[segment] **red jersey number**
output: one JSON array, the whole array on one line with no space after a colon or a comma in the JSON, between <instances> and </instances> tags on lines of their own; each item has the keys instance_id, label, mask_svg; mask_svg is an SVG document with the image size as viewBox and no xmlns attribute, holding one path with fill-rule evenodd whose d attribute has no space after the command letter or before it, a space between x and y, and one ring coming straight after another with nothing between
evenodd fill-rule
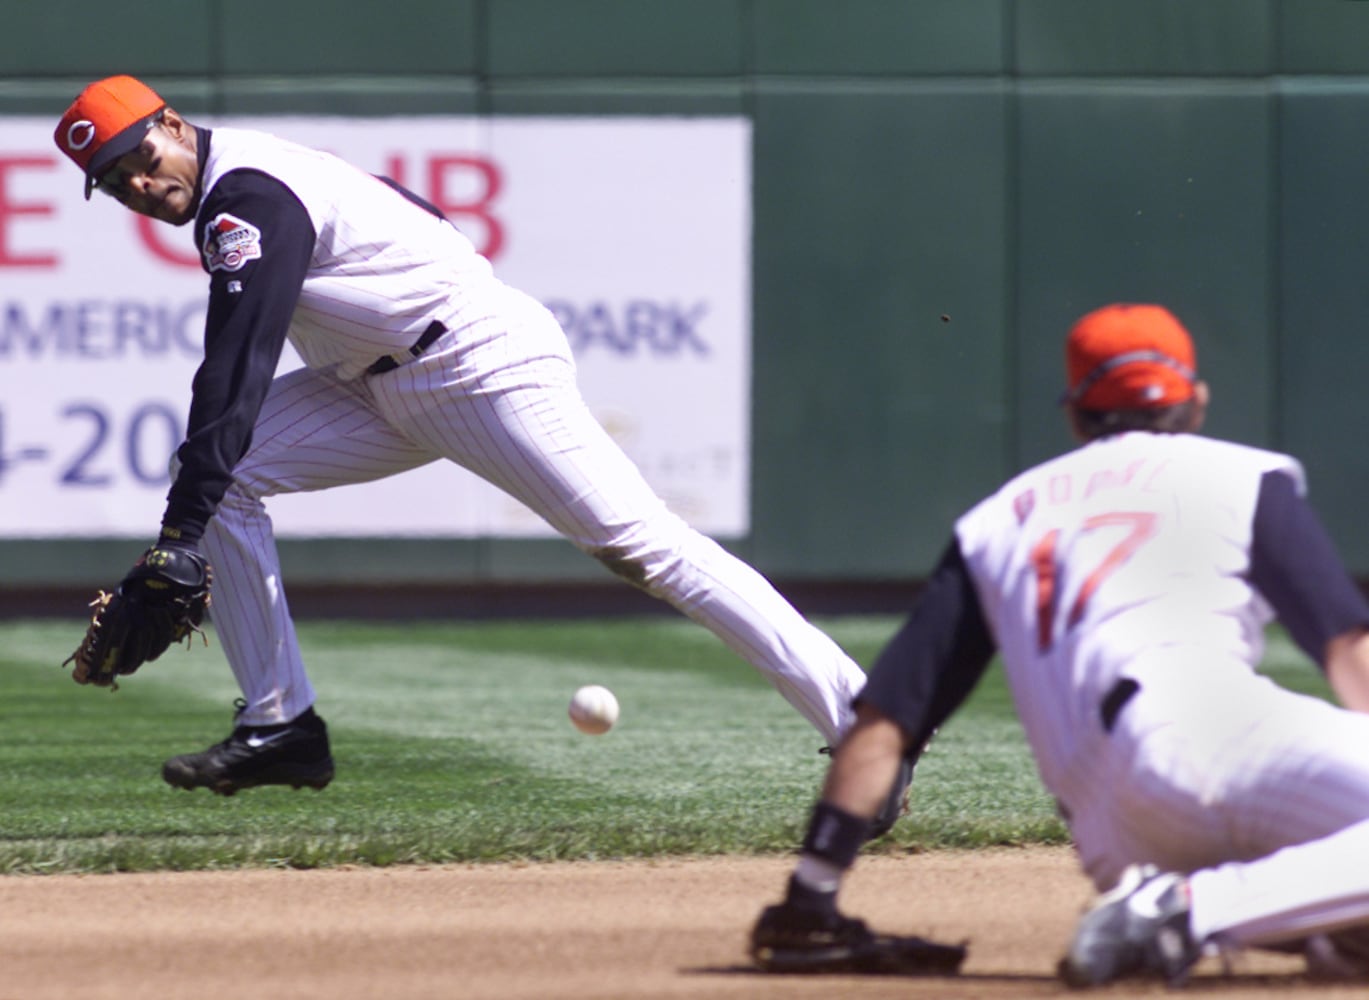
<instances>
[{"instance_id":1,"label":"red jersey number","mask_svg":"<svg viewBox=\"0 0 1369 1000\"><path fill-rule=\"evenodd\" d=\"M1122 527L1126 532L1085 579L1071 607L1065 626L1066 631L1074 627L1084 616L1088 602L1107 577L1125 563L1157 530L1158 515L1151 512L1114 512L1092 516L1084 521L1081 530L1085 533L1109 527ZM1052 529L1044 534L1031 549L1030 556L1036 581L1037 649L1044 654L1054 643L1053 629L1058 603L1058 569L1055 552L1060 533L1060 529Z\"/></svg>"}]
</instances>

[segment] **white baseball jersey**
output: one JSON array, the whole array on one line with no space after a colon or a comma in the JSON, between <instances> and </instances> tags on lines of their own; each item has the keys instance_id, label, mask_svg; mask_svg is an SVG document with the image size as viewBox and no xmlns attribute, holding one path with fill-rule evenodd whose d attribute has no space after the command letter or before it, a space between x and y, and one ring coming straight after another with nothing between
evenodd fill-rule
<instances>
[{"instance_id":1,"label":"white baseball jersey","mask_svg":"<svg viewBox=\"0 0 1369 1000\"><path fill-rule=\"evenodd\" d=\"M1282 942L1369 922L1369 753L1369 717L1282 689L1255 671L1272 609L1302 648L1320 665L1327 640L1369 626L1369 605L1348 577L1322 527L1304 501L1302 468L1287 455L1186 435L1133 432L1103 438L1021 474L958 520L953 541L908 622L882 654L861 697L901 724L916 744L945 719L972 689L996 646L1039 771L1070 827L1085 870L1100 889L1110 888L1127 865L1144 862L1190 874L1194 934L1240 945Z\"/></svg>"},{"instance_id":2,"label":"white baseball jersey","mask_svg":"<svg viewBox=\"0 0 1369 1000\"><path fill-rule=\"evenodd\" d=\"M418 211L399 191L334 156L254 131L217 127L204 168L202 187L211 192L220 179L236 170L264 172L284 185L306 210L316 238L290 321L288 339L307 365L349 381L361 375L378 357L407 349L434 319L451 328L459 327L461 309L470 303L475 290L492 279L492 268L458 229L430 212ZM249 224L225 210L203 218L198 226L207 244L241 232L235 246L261 242L261 233L242 232ZM216 245L205 260L210 272L237 270L242 257L227 262Z\"/></svg>"},{"instance_id":3,"label":"white baseball jersey","mask_svg":"<svg viewBox=\"0 0 1369 1000\"><path fill-rule=\"evenodd\" d=\"M1149 689L1164 683L1192 693L1200 687L1225 684L1231 671L1248 673L1261 657L1270 608L1249 580L1252 529L1261 480L1268 471L1285 471L1302 488L1302 469L1289 457L1192 435L1129 433L1101 439L1020 475L958 520L955 532L1002 656L1023 725L1034 748L1043 780L1057 795L1070 786L1089 733L1098 728L1100 705L1121 677L1131 677Z\"/></svg>"},{"instance_id":4,"label":"white baseball jersey","mask_svg":"<svg viewBox=\"0 0 1369 1000\"><path fill-rule=\"evenodd\" d=\"M437 210L391 182L367 175L333 157L262 133L236 129L198 130L202 196L193 230L210 282L204 361L195 378L189 425L162 525L169 536L201 543L216 572L212 618L247 703L237 723L256 726L289 722L315 702L288 611L266 499L273 495L371 481L442 459L457 462L519 500L605 566L703 624L765 675L830 744L845 730L865 673L828 637L805 620L761 575L667 510L630 461L595 421L576 389L574 364L566 338L549 310L495 278L489 264ZM272 380L287 336L305 362L305 367ZM377 535L406 511L376 510ZM446 498L428 495L413 502L442 505Z\"/></svg>"}]
</instances>

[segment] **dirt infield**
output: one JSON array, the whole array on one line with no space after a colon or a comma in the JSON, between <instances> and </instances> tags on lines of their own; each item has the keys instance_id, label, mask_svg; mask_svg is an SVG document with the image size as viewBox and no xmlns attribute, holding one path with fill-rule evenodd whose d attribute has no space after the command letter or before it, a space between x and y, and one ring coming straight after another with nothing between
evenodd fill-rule
<instances>
[{"instance_id":1,"label":"dirt infield","mask_svg":"<svg viewBox=\"0 0 1369 1000\"><path fill-rule=\"evenodd\" d=\"M750 970L744 953L747 930L761 906L777 898L790 867L789 859L713 859L565 864L0 878L0 1000L235 1000L259 996L282 1000L575 1000L642 1000L646 998L999 998L1073 995L1054 980L1053 966L1090 891L1066 849L1035 849L863 857L843 891L843 906L883 929L970 941L970 957L958 978L770 977ZM1363 988L1317 986L1304 980L1297 960L1262 955L1245 957L1230 976L1210 958L1184 995L1275 998L1303 992L1321 998L1363 996ZM1164 988L1146 984L1108 989L1102 996L1162 996Z\"/></svg>"}]
</instances>

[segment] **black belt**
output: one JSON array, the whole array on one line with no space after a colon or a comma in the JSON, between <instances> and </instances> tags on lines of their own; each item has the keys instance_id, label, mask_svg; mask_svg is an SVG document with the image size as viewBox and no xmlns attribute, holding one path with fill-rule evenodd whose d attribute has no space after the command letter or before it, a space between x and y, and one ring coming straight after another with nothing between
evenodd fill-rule
<instances>
[{"instance_id":1,"label":"black belt","mask_svg":"<svg viewBox=\"0 0 1369 1000\"><path fill-rule=\"evenodd\" d=\"M1122 710L1131 699L1140 689L1140 685L1131 678L1121 678L1112 687L1100 702L1100 718L1105 732L1111 733Z\"/></svg>"},{"instance_id":2,"label":"black belt","mask_svg":"<svg viewBox=\"0 0 1369 1000\"><path fill-rule=\"evenodd\" d=\"M415 343L407 349L407 353L414 358L418 357L442 335L446 330L445 326L438 321L433 321ZM385 355L378 359L366 369L366 375L379 375L393 370L401 366L403 362L397 361L393 355Z\"/></svg>"}]
</instances>

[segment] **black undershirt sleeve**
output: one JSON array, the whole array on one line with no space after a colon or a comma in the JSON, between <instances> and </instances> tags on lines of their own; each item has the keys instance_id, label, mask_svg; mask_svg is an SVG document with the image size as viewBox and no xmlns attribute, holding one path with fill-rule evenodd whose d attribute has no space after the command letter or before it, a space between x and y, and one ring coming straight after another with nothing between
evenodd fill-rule
<instances>
[{"instance_id":1,"label":"black undershirt sleeve","mask_svg":"<svg viewBox=\"0 0 1369 1000\"><path fill-rule=\"evenodd\" d=\"M181 467L170 489L163 525L165 531L190 543L198 540L231 482L233 468L250 447L253 427L276 369L313 251L315 234L310 217L298 198L278 180L254 170L237 170L222 176L200 209L195 224L195 238L211 282L204 340L204 359L193 380L186 440L176 453ZM260 237L238 234L247 259L243 263L213 257L205 245L210 228L232 231L239 222L259 231Z\"/></svg>"},{"instance_id":2,"label":"black undershirt sleeve","mask_svg":"<svg viewBox=\"0 0 1369 1000\"><path fill-rule=\"evenodd\" d=\"M1262 477L1252 529L1250 582L1267 601L1298 646L1323 669L1326 644L1334 637L1359 627L1369 627L1369 603L1349 576L1331 540L1312 507L1299 494L1295 481L1286 472L1270 471Z\"/></svg>"},{"instance_id":3,"label":"black undershirt sleeve","mask_svg":"<svg viewBox=\"0 0 1369 1000\"><path fill-rule=\"evenodd\" d=\"M971 693L990 663L996 647L957 541L952 539L903 625L881 652L856 703L868 703L899 724L908 736L916 753Z\"/></svg>"}]
</instances>

